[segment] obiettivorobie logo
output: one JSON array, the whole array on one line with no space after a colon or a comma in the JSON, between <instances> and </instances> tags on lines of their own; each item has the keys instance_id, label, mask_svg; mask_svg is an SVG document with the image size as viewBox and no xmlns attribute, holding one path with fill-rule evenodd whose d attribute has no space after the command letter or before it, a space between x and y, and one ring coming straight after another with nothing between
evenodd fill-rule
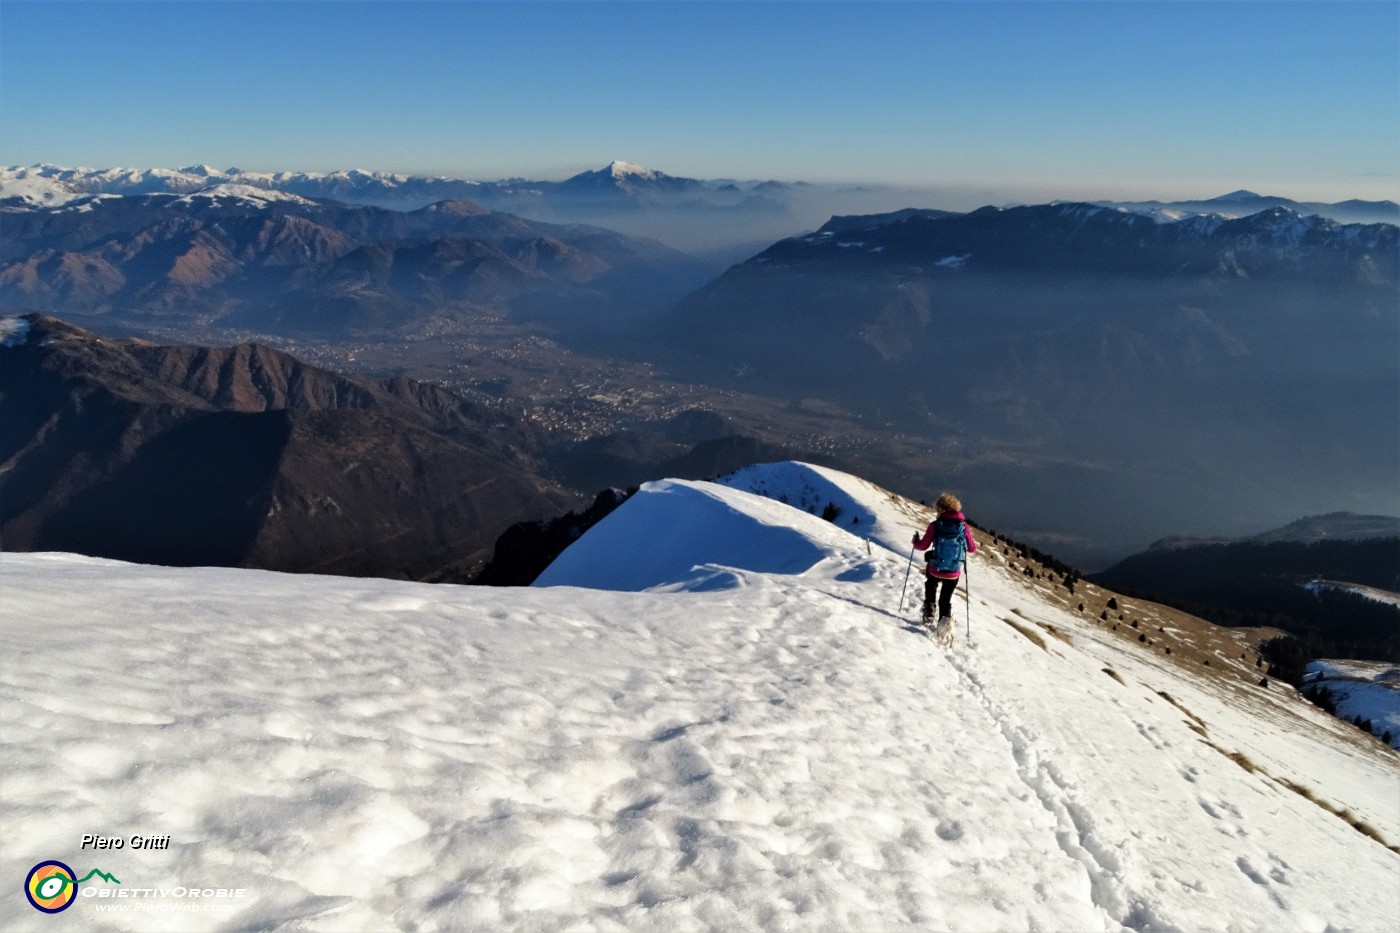
<instances>
[{"instance_id":1,"label":"obiettivorobie logo","mask_svg":"<svg viewBox=\"0 0 1400 933\"><path fill-rule=\"evenodd\" d=\"M25 895L31 906L42 913L55 914L68 909L76 900L93 901L94 910L107 912L194 913L232 912L247 904L247 888L187 886L155 887L125 885L112 874L95 868L81 877L68 865L52 858L36 864L26 876L24 886ZM107 884L79 888L96 877ZM120 848L120 845L98 845L102 848Z\"/></svg>"},{"instance_id":2,"label":"obiettivorobie logo","mask_svg":"<svg viewBox=\"0 0 1400 933\"><path fill-rule=\"evenodd\" d=\"M70 867L58 860L47 860L34 865L26 878L24 888L26 896L31 906L42 912L51 914L60 912L71 906L77 897L79 885L96 876L107 882L121 885L120 881L113 876L96 868L80 879Z\"/></svg>"}]
</instances>

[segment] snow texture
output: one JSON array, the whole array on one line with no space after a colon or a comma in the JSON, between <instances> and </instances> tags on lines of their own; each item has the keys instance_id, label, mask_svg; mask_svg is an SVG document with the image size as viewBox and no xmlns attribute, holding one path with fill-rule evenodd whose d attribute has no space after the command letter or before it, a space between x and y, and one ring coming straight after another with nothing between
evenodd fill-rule
<instances>
[{"instance_id":1,"label":"snow texture","mask_svg":"<svg viewBox=\"0 0 1400 933\"><path fill-rule=\"evenodd\" d=\"M658 173L635 163L621 160L613 160L606 170L613 178L621 179L631 176L638 177L648 180L658 178Z\"/></svg>"},{"instance_id":2,"label":"snow texture","mask_svg":"<svg viewBox=\"0 0 1400 933\"><path fill-rule=\"evenodd\" d=\"M34 171L20 169L0 172L0 200L17 197L33 207L47 207L58 206L87 197L82 193L71 189L62 183L46 177Z\"/></svg>"},{"instance_id":3,"label":"snow texture","mask_svg":"<svg viewBox=\"0 0 1400 933\"><path fill-rule=\"evenodd\" d=\"M1362 821L1391 846L1400 840L1400 758L1356 741L1353 729L1278 690L1229 690L1126 643L1043 598L990 547L971 560L971 604L958 603L959 647L945 652L899 614L910 535L930 518L926 510L855 478L797 463L741 470L721 483L653 482L574 543L533 589L474 588L225 569L158 568L57 554L0 554L0 701L6 761L0 783L0 873L17 884L44 858L113 874L121 886L90 880L65 915L43 916L17 896L0 900L0 927L9 930L1142 930L1377 930L1400 924L1400 855L1351 825ZM171 836L168 850L81 850L82 834ZM196 903L173 900L176 886L245 891ZM1040 646L1005 622L1060 631ZM842 511L832 523L815 516L830 502ZM117 901L114 890L156 893Z\"/></svg>"},{"instance_id":4,"label":"snow texture","mask_svg":"<svg viewBox=\"0 0 1400 933\"><path fill-rule=\"evenodd\" d=\"M289 193L236 183L220 183L199 190L179 198L172 202L176 204L191 204L197 199L230 199L257 206L277 202L303 204L313 204L309 200Z\"/></svg>"}]
</instances>

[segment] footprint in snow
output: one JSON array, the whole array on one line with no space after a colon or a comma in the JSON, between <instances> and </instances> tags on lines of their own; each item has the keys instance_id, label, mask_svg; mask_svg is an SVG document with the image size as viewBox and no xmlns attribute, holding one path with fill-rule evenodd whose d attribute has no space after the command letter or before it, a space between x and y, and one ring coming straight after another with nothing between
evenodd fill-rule
<instances>
[{"instance_id":1,"label":"footprint in snow","mask_svg":"<svg viewBox=\"0 0 1400 933\"><path fill-rule=\"evenodd\" d=\"M963 826L958 820L940 822L935 829L936 835L941 839L948 842L953 842L962 839L965 833Z\"/></svg>"},{"instance_id":2,"label":"footprint in snow","mask_svg":"<svg viewBox=\"0 0 1400 933\"><path fill-rule=\"evenodd\" d=\"M1240 856L1236 861L1237 866L1244 875L1250 880L1266 889L1270 897L1279 908L1285 910L1289 909L1287 903L1283 898L1270 884L1270 880L1258 871L1245 856Z\"/></svg>"}]
</instances>

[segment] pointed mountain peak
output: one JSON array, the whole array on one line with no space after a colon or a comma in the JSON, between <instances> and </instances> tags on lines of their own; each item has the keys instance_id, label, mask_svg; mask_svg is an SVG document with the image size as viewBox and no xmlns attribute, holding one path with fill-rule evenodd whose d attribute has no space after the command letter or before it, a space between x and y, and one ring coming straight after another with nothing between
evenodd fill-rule
<instances>
[{"instance_id":1,"label":"pointed mountain peak","mask_svg":"<svg viewBox=\"0 0 1400 933\"><path fill-rule=\"evenodd\" d=\"M636 187L644 188L660 184L672 184L686 181L682 179L675 179L665 173L649 169L639 164L616 159L601 169L585 171L571 177L564 183L579 187L627 190Z\"/></svg>"},{"instance_id":2,"label":"pointed mountain peak","mask_svg":"<svg viewBox=\"0 0 1400 933\"><path fill-rule=\"evenodd\" d=\"M1257 193L1246 189L1240 189L1210 200L1219 202L1257 200L1264 197Z\"/></svg>"}]
</instances>

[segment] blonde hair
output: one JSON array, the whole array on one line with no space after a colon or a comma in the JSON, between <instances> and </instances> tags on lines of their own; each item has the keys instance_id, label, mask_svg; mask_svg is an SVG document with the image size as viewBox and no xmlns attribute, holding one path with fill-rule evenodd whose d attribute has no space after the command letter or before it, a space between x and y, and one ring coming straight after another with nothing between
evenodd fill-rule
<instances>
[{"instance_id":1,"label":"blonde hair","mask_svg":"<svg viewBox=\"0 0 1400 933\"><path fill-rule=\"evenodd\" d=\"M960 512L962 508L960 500L953 494L945 492L941 494L936 503L936 508L941 512L945 511L950 512Z\"/></svg>"}]
</instances>

